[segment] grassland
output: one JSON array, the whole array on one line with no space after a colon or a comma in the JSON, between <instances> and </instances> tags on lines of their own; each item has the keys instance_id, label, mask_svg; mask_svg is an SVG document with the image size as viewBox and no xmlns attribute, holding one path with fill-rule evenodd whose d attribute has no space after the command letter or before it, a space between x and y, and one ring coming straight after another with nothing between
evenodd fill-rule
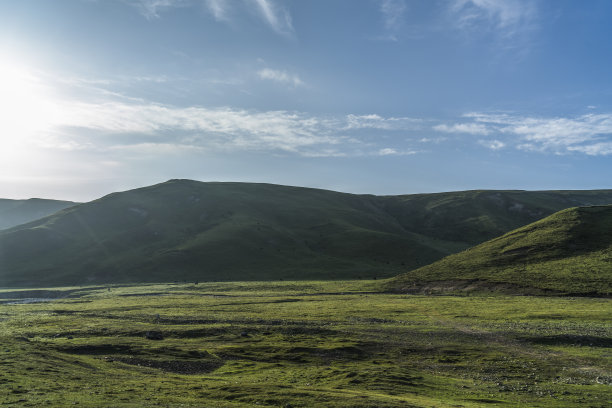
<instances>
[{"instance_id":1,"label":"grassland","mask_svg":"<svg viewBox=\"0 0 612 408\"><path fill-rule=\"evenodd\" d=\"M505 296L431 296L379 293L380 281L332 282L221 283L67 288L0 292L0 406L173 407L313 407L451 407L516 406L545 407L610 407L612 383L612 299L600 298ZM16 303L16 298L61 297L45 303Z\"/></svg>"}]
</instances>

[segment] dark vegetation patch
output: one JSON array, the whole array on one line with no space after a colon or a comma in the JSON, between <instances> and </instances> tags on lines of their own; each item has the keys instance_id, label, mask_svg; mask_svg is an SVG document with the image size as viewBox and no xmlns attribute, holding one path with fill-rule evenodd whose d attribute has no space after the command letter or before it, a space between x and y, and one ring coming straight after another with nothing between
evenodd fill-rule
<instances>
[{"instance_id":1,"label":"dark vegetation patch","mask_svg":"<svg viewBox=\"0 0 612 408\"><path fill-rule=\"evenodd\" d=\"M479 402L489 404L501 404L505 402L501 400L488 398L477 398L475 399L471 399L471 401Z\"/></svg>"},{"instance_id":2,"label":"dark vegetation patch","mask_svg":"<svg viewBox=\"0 0 612 408\"><path fill-rule=\"evenodd\" d=\"M233 347L217 352L218 356L224 359L231 360L245 360L272 363L284 362L299 363L305 363L315 361L319 361L323 364L329 364L333 361L342 362L340 361L348 362L362 360L368 357L370 353L357 347L349 346L342 346L333 348L317 347Z\"/></svg>"},{"instance_id":3,"label":"dark vegetation patch","mask_svg":"<svg viewBox=\"0 0 612 408\"><path fill-rule=\"evenodd\" d=\"M92 345L86 344L88 345L81 345L58 347L58 350L63 352L72 354L91 355L119 354L127 354L132 352L135 350L130 346L124 345L108 344L104 344Z\"/></svg>"},{"instance_id":4,"label":"dark vegetation patch","mask_svg":"<svg viewBox=\"0 0 612 408\"><path fill-rule=\"evenodd\" d=\"M286 351L287 354L297 354L320 358L327 360L347 360L349 361L365 359L370 353L358 347L352 346L339 346L341 347L329 348L297 347L291 348Z\"/></svg>"},{"instance_id":5,"label":"dark vegetation patch","mask_svg":"<svg viewBox=\"0 0 612 408\"><path fill-rule=\"evenodd\" d=\"M169 294L165 292L152 292L150 293L136 293L120 294L117 296L126 297L151 297L164 296Z\"/></svg>"},{"instance_id":6,"label":"dark vegetation patch","mask_svg":"<svg viewBox=\"0 0 612 408\"><path fill-rule=\"evenodd\" d=\"M107 357L103 360L110 362L119 362L134 366L153 368L168 372L180 374L201 374L213 372L219 368L224 364L223 360L216 358L210 358L203 361L168 360L155 360L129 356L130 357Z\"/></svg>"},{"instance_id":7,"label":"dark vegetation patch","mask_svg":"<svg viewBox=\"0 0 612 408\"><path fill-rule=\"evenodd\" d=\"M28 290L8 291L0 292L0 299L26 299L41 298L58 299L70 297L74 295L78 296L82 295L83 289L61 290L45 290ZM94 290L95 288L89 289Z\"/></svg>"},{"instance_id":8,"label":"dark vegetation patch","mask_svg":"<svg viewBox=\"0 0 612 408\"><path fill-rule=\"evenodd\" d=\"M390 289L391 293L421 294L432 295L465 294L484 294L493 293L509 295L539 295L544 296L561 295L566 293L558 291L533 287L506 282L499 282L477 279L471 279L459 280L453 279L451 280L427 281L410 282L399 287Z\"/></svg>"},{"instance_id":9,"label":"dark vegetation patch","mask_svg":"<svg viewBox=\"0 0 612 408\"><path fill-rule=\"evenodd\" d=\"M539 336L525 337L524 340L535 344L552 345L564 345L585 346L609 348L612 348L612 337L604 337L585 335L574 335L560 334L562 335Z\"/></svg>"}]
</instances>

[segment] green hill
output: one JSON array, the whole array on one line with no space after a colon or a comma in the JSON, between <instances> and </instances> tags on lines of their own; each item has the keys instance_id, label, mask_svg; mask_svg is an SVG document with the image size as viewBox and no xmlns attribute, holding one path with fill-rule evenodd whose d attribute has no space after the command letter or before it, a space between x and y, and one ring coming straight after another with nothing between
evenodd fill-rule
<instances>
[{"instance_id":1,"label":"green hill","mask_svg":"<svg viewBox=\"0 0 612 408\"><path fill-rule=\"evenodd\" d=\"M310 278L329 279L397 275L416 259L426 264L445 254L420 242L416 234L406 232L396 220L379 206L377 197L346 194L321 190L260 184L232 183L203 183L185 180L173 180L155 186L109 195L98 200L70 208L39 221L17 227L0 233L0 286L33 286L98 282L133 282L137 281L306 279Z\"/></svg>"},{"instance_id":2,"label":"green hill","mask_svg":"<svg viewBox=\"0 0 612 408\"><path fill-rule=\"evenodd\" d=\"M265 184L235 183L207 183L185 180L172 180L162 184L109 195L97 200L65 209L48 217L0 232L0 286L35 286L114 282L141 282L187 280L347 279L357 278L388 277L423 266L500 234L577 203L612 203L612 190L570 192L478 191L396 196L356 195L323 190Z\"/></svg>"},{"instance_id":3,"label":"green hill","mask_svg":"<svg viewBox=\"0 0 612 408\"><path fill-rule=\"evenodd\" d=\"M467 250L447 257L432 264L391 279L386 288L394 291L434 291L496 289L526 293L558 292L568 294L609 296L612 292L612 206L594 206L567 209Z\"/></svg>"},{"instance_id":4,"label":"green hill","mask_svg":"<svg viewBox=\"0 0 612 408\"><path fill-rule=\"evenodd\" d=\"M75 205L75 202L33 198L33 199L22 200L0 199L0 230L9 228L45 217L65 208Z\"/></svg>"}]
</instances>

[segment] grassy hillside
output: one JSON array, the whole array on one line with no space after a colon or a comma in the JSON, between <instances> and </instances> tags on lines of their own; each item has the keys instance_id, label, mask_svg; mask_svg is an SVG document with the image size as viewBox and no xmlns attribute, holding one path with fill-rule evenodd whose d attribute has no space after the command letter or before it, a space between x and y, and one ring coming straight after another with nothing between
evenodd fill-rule
<instances>
[{"instance_id":1,"label":"grassy hillside","mask_svg":"<svg viewBox=\"0 0 612 408\"><path fill-rule=\"evenodd\" d=\"M485 282L510 290L514 285L522 287L522 291L533 289L543 291L555 291L572 294L610 295L612 291L612 206L593 206L567 209L539 221L457 254L452 255L432 264L394 278L387 284L389 289L404 291L428 289L478 289Z\"/></svg>"},{"instance_id":2,"label":"grassy hillside","mask_svg":"<svg viewBox=\"0 0 612 408\"><path fill-rule=\"evenodd\" d=\"M0 230L5 229L22 224L45 217L65 208L75 205L75 202L33 198L35 199L21 200L0 199Z\"/></svg>"},{"instance_id":3,"label":"grassy hillside","mask_svg":"<svg viewBox=\"0 0 612 408\"><path fill-rule=\"evenodd\" d=\"M259 184L223 183L202 183L184 180L174 180L160 185L110 195L98 200L65 210L43 220L0 233L1 267L0 286L96 282L199 280L216 280L300 278L322 278L326 279L371 277L383 272L389 276L400 272L415 259L427 263L444 256L442 252L420 243L417 235L406 232L396 220L377 205L376 197L352 195L320 190Z\"/></svg>"},{"instance_id":4,"label":"grassy hillside","mask_svg":"<svg viewBox=\"0 0 612 408\"><path fill-rule=\"evenodd\" d=\"M405 229L448 242L458 243L464 249L494 238L507 232L541 219L558 211L573 207L612 204L612 190L558 191L512 191L472 190L468 191L428 194L420 194L389 197L385 204L386 208L402 225Z\"/></svg>"},{"instance_id":5,"label":"grassy hillside","mask_svg":"<svg viewBox=\"0 0 612 408\"><path fill-rule=\"evenodd\" d=\"M26 286L59 285L105 282L147 282L196 280L343 279L388 277L423 266L504 232L532 221L575 202L612 202L612 191L563 192L475 191L421 195L389 196L355 195L322 190L264 184L234 183L204 183L186 180L173 180L153 186L109 195L98 200L66 209L43 219L0 232L0 286Z\"/></svg>"}]
</instances>

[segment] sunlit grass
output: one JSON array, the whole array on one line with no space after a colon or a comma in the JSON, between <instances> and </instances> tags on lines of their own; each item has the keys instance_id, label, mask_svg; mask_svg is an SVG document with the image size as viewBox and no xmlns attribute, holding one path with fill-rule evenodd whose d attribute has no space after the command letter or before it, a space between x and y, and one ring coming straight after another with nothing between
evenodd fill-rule
<instances>
[{"instance_id":1,"label":"sunlit grass","mask_svg":"<svg viewBox=\"0 0 612 408\"><path fill-rule=\"evenodd\" d=\"M373 293L378 281L348 282L217 283L85 288L49 303L0 304L0 357L3 369L0 373L0 402L25 406L62 406L75 404L86 406L282 406L492 406L574 406L588 402L593 406L603 406L609 401L612 331L609 320L612 304L610 299L510 296L415 296ZM147 340L146 332L161 332L163 340ZM5 292L0 297L6 301L15 293Z\"/></svg>"}]
</instances>

